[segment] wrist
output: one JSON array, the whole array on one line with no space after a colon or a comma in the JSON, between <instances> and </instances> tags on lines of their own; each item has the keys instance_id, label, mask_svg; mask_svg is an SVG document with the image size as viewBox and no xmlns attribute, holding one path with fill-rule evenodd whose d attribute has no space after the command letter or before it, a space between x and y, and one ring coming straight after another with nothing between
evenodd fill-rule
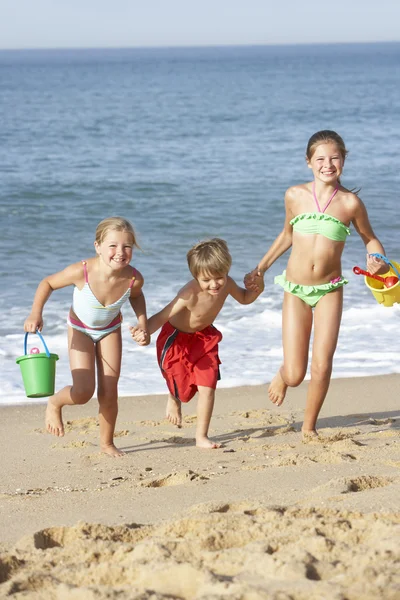
<instances>
[{"instance_id":1,"label":"wrist","mask_svg":"<svg viewBox=\"0 0 400 600\"><path fill-rule=\"evenodd\" d=\"M37 319L41 319L42 317L42 311L31 311L30 318Z\"/></svg>"}]
</instances>

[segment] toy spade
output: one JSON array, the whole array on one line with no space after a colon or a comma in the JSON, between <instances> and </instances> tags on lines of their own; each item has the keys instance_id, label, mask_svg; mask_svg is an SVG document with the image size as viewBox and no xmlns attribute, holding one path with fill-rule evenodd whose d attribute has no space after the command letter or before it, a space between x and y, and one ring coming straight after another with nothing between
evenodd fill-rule
<instances>
[{"instance_id":1,"label":"toy spade","mask_svg":"<svg viewBox=\"0 0 400 600\"><path fill-rule=\"evenodd\" d=\"M357 266L353 267L353 272L357 275L364 275L373 279L375 279L383 283L387 289L388 288L392 287L396 285L399 280L396 276L390 276L386 277L386 278L378 275L372 274L366 271L361 269Z\"/></svg>"}]
</instances>

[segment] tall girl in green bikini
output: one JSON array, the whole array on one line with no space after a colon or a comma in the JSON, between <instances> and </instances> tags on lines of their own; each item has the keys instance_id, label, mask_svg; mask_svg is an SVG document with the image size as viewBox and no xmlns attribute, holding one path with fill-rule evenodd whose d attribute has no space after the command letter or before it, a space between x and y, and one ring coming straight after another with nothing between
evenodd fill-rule
<instances>
[{"instance_id":1,"label":"tall girl in green bikini","mask_svg":"<svg viewBox=\"0 0 400 600\"><path fill-rule=\"evenodd\" d=\"M302 382L306 374L312 325L314 319L314 338L312 351L311 374L302 429L303 438L316 436L316 422L329 387L334 353L336 348L342 312L344 279L341 270L341 257L351 223L359 234L367 249L367 270L374 274L387 271L387 265L369 254L376 253L385 254L382 246L372 230L365 206L358 196L342 186L340 180L347 152L342 138L334 131L326 130L315 133L307 144L306 161L314 176L312 182L289 187L285 195L286 218L283 229L254 270L245 277L246 288L253 289L257 281L283 253L292 247L286 270L274 280L284 288L282 323L283 364L271 382L268 392L270 400L277 406L282 404L288 387L296 387Z\"/></svg>"}]
</instances>

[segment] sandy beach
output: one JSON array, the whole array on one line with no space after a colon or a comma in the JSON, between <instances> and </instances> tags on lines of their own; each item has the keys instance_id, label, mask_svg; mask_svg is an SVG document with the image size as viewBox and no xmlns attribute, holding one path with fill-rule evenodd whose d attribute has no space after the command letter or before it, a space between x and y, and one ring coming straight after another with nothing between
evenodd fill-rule
<instances>
[{"instance_id":1,"label":"sandy beach","mask_svg":"<svg viewBox=\"0 0 400 600\"><path fill-rule=\"evenodd\" d=\"M184 406L184 428L177 429L164 418L166 395L122 398L117 425L117 445L127 453L121 460L99 454L96 402L65 409L66 437L54 438L44 431L44 405L1 407L0 566L0 597L51 599L154 598L256 600L260 599L291 600L330 599L337 600L400 599L400 375L376 377L333 380L319 420L320 440L303 444L300 432L307 383L290 391L282 407L276 409L267 399L267 386L219 389L209 435L224 445L220 450L198 450L194 444L196 400Z\"/></svg>"}]
</instances>

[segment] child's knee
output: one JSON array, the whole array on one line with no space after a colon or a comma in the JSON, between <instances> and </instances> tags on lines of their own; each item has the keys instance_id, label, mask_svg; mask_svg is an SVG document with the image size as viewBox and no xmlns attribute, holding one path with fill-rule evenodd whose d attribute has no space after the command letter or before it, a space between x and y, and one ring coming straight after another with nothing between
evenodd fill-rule
<instances>
[{"instance_id":1,"label":"child's knee","mask_svg":"<svg viewBox=\"0 0 400 600\"><path fill-rule=\"evenodd\" d=\"M297 387L303 382L306 372L304 369L287 369L285 365L283 381L290 387Z\"/></svg>"},{"instance_id":2,"label":"child's knee","mask_svg":"<svg viewBox=\"0 0 400 600\"><path fill-rule=\"evenodd\" d=\"M71 391L71 395L72 399L75 404L86 404L93 397L94 391L94 387L83 387L73 386Z\"/></svg>"}]
</instances>

